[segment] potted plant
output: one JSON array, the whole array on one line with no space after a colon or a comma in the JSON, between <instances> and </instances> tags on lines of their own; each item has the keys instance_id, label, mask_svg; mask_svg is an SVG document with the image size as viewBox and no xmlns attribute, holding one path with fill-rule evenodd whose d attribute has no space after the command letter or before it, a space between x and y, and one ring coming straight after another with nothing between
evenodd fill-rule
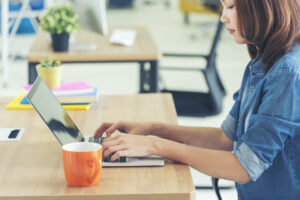
<instances>
[{"instance_id":1,"label":"potted plant","mask_svg":"<svg viewBox=\"0 0 300 200\"><path fill-rule=\"evenodd\" d=\"M40 62L37 66L36 64L36 69L39 76L42 77L45 82L48 86L48 87L52 89L61 87L60 86L61 76L61 72L62 66L60 61L53 60L55 59L51 57L47 57L40 61Z\"/></svg>"},{"instance_id":2,"label":"potted plant","mask_svg":"<svg viewBox=\"0 0 300 200\"><path fill-rule=\"evenodd\" d=\"M46 14L40 19L40 25L42 29L50 33L51 34L53 50L56 51L62 52L64 51L68 51L69 41L69 36L71 33L79 28L79 22L77 14L74 11L71 7L65 6L55 6L51 8L50 8Z\"/></svg>"}]
</instances>

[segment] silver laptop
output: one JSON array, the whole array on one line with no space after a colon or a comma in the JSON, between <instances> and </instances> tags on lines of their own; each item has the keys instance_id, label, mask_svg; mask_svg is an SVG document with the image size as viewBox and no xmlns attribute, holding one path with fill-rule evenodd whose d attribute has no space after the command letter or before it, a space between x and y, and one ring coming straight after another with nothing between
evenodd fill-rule
<instances>
[{"instance_id":1,"label":"silver laptop","mask_svg":"<svg viewBox=\"0 0 300 200\"><path fill-rule=\"evenodd\" d=\"M51 131L61 145L62 145L74 142L92 142L101 143L104 138L95 138L91 136L87 136L82 134L79 130L76 125L62 106L55 96L48 87L45 83L42 78L38 76L33 85L27 96L28 101L29 101ZM111 167L134 166L163 166L165 161L161 157L151 156L152 157L138 158L121 157L117 161L109 162L109 159L104 159L103 164L104 167Z\"/></svg>"}]
</instances>

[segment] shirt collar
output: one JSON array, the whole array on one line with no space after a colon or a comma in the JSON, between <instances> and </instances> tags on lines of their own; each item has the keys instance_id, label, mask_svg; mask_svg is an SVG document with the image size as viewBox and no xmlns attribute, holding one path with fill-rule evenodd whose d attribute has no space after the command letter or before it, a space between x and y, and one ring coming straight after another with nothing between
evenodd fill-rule
<instances>
[{"instance_id":1,"label":"shirt collar","mask_svg":"<svg viewBox=\"0 0 300 200\"><path fill-rule=\"evenodd\" d=\"M258 73L264 73L264 67L262 62L260 58L259 60L259 57L257 57L253 59L249 67L251 74L254 75Z\"/></svg>"}]
</instances>

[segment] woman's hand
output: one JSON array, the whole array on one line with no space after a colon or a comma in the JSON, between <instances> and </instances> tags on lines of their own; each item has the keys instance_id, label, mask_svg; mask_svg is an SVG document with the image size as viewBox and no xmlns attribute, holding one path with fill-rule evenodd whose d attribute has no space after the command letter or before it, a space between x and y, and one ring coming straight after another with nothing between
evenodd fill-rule
<instances>
[{"instance_id":1,"label":"woman's hand","mask_svg":"<svg viewBox=\"0 0 300 200\"><path fill-rule=\"evenodd\" d=\"M153 129L154 125L154 123L150 122L131 122L122 121L115 123L105 122L101 124L94 134L94 137L100 137L102 136L104 132L106 132L106 136L108 139L111 135L111 134L117 130L123 133L128 133L138 135L146 135L150 133Z\"/></svg>"},{"instance_id":2,"label":"woman's hand","mask_svg":"<svg viewBox=\"0 0 300 200\"><path fill-rule=\"evenodd\" d=\"M120 157L144 157L149 156L154 154L154 146L155 138L151 137L144 136L138 135L133 135L120 133L116 136L108 138L106 138L102 144L103 149L104 153L104 157L109 157L107 156L112 155L111 157L111 161L113 161L119 158Z\"/></svg>"}]
</instances>

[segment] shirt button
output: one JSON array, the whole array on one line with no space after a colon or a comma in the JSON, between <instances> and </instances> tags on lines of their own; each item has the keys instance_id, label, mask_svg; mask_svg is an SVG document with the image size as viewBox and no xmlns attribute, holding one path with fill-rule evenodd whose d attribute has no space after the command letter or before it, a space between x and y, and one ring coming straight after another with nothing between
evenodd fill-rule
<instances>
[{"instance_id":1,"label":"shirt button","mask_svg":"<svg viewBox=\"0 0 300 200\"><path fill-rule=\"evenodd\" d=\"M253 88L250 88L249 91L251 94L253 92Z\"/></svg>"},{"instance_id":2,"label":"shirt button","mask_svg":"<svg viewBox=\"0 0 300 200\"><path fill-rule=\"evenodd\" d=\"M239 120L242 120L242 115L240 115L239 118Z\"/></svg>"},{"instance_id":3,"label":"shirt button","mask_svg":"<svg viewBox=\"0 0 300 200\"><path fill-rule=\"evenodd\" d=\"M238 196L238 200L242 200L242 197L240 196Z\"/></svg>"}]
</instances>

